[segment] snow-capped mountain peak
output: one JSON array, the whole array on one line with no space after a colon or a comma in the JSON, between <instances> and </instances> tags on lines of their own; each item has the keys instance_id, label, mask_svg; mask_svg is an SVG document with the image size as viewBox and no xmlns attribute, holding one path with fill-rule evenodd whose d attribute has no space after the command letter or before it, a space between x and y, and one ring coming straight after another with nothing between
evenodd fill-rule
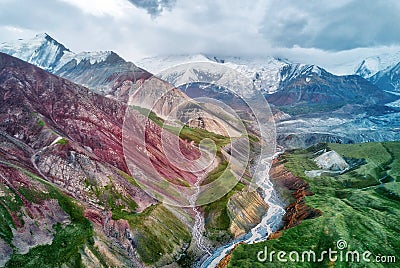
<instances>
[{"instance_id":1,"label":"snow-capped mountain peak","mask_svg":"<svg viewBox=\"0 0 400 268\"><path fill-rule=\"evenodd\" d=\"M372 77L380 71L381 71L392 68L400 62L400 51L393 53L387 53L379 55L369 57L365 59L357 66L355 70L355 74L362 76L360 77L368 78Z\"/></svg>"},{"instance_id":2,"label":"snow-capped mountain peak","mask_svg":"<svg viewBox=\"0 0 400 268\"><path fill-rule=\"evenodd\" d=\"M281 81L291 80L294 79L299 78L303 78L303 77L309 82L312 77L315 76L320 76L326 71L320 67L315 65L301 64L288 64L281 69Z\"/></svg>"},{"instance_id":3,"label":"snow-capped mountain peak","mask_svg":"<svg viewBox=\"0 0 400 268\"><path fill-rule=\"evenodd\" d=\"M68 63L75 60L77 65L82 61L88 61L91 65L106 61L109 56L114 53L111 51L85 52L75 53L70 50L46 33L40 33L31 39L23 40L25 39L20 39L15 42L9 43L0 43L0 51L28 62L51 72L56 72Z\"/></svg>"},{"instance_id":4,"label":"snow-capped mountain peak","mask_svg":"<svg viewBox=\"0 0 400 268\"><path fill-rule=\"evenodd\" d=\"M40 67L47 70L53 70L57 65L61 58L66 55L72 54L72 52L64 46L45 33L38 34L31 39L26 40L20 39L15 42L9 43L0 43L0 51L31 63Z\"/></svg>"},{"instance_id":5,"label":"snow-capped mountain peak","mask_svg":"<svg viewBox=\"0 0 400 268\"><path fill-rule=\"evenodd\" d=\"M368 80L382 89L388 91L400 91L400 51L394 51L396 52L385 53L365 58L357 67L355 70L355 74L359 75L364 78Z\"/></svg>"}]
</instances>

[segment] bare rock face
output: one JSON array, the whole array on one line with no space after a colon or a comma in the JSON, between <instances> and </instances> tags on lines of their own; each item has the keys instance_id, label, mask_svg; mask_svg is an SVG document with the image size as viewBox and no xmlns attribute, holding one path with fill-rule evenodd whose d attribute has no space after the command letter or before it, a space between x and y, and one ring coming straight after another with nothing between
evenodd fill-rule
<instances>
[{"instance_id":1,"label":"bare rock face","mask_svg":"<svg viewBox=\"0 0 400 268\"><path fill-rule=\"evenodd\" d=\"M244 192L237 192L230 198L227 206L229 215L231 219L230 231L234 236L236 238L246 233L260 222L261 222L263 216L266 212L268 208L266 203L256 191L248 192L242 191Z\"/></svg>"},{"instance_id":2,"label":"bare rock face","mask_svg":"<svg viewBox=\"0 0 400 268\"><path fill-rule=\"evenodd\" d=\"M222 107L218 105L220 103L209 103L197 102L192 100L189 102L183 103L178 106L176 110L176 119L185 124L189 125L189 127L205 129L206 130L223 136L236 137L240 137L245 131L244 127L239 119L231 114Z\"/></svg>"},{"instance_id":3,"label":"bare rock face","mask_svg":"<svg viewBox=\"0 0 400 268\"><path fill-rule=\"evenodd\" d=\"M13 252L12 248L3 240L0 237L0 267L4 267L4 266L11 257L11 256Z\"/></svg>"},{"instance_id":4,"label":"bare rock face","mask_svg":"<svg viewBox=\"0 0 400 268\"><path fill-rule=\"evenodd\" d=\"M23 217L24 225L17 230L13 229L13 239L12 243L18 250L19 255L28 253L30 249L40 245L52 244L54 230L52 228L53 224L60 223L64 226L69 224L70 222L69 216L61 209L56 200L45 200L41 205L34 204L29 208L32 217L26 216ZM28 215L28 211L24 213Z\"/></svg>"},{"instance_id":5,"label":"bare rock face","mask_svg":"<svg viewBox=\"0 0 400 268\"><path fill-rule=\"evenodd\" d=\"M337 171L342 171L348 168L349 166L346 162L337 152L333 151L330 151L326 152L314 159L319 168L326 170Z\"/></svg>"},{"instance_id":6,"label":"bare rock face","mask_svg":"<svg viewBox=\"0 0 400 268\"><path fill-rule=\"evenodd\" d=\"M270 171L270 177L274 184L279 186L279 188L284 188L291 196L290 204L285 208L286 212L284 219L284 225L283 229L287 229L295 226L301 223L303 220L317 217L323 214L321 211L308 206L303 199L307 196L312 196L313 194L310 189L309 184L303 180L295 176L289 171L285 168L282 162L276 159L273 163L272 167Z\"/></svg>"},{"instance_id":7,"label":"bare rock face","mask_svg":"<svg viewBox=\"0 0 400 268\"><path fill-rule=\"evenodd\" d=\"M152 77L142 83L131 97L129 100L129 105L137 106L148 109L155 113L162 118L166 118L172 114L176 112L176 108L181 104L189 101L191 99L189 97L178 89L174 87L170 84L156 77Z\"/></svg>"}]
</instances>

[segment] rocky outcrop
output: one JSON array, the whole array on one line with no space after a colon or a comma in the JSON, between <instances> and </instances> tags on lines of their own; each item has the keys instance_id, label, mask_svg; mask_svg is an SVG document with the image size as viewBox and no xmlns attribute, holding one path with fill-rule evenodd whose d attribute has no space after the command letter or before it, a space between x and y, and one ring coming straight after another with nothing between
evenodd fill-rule
<instances>
[{"instance_id":1,"label":"rocky outcrop","mask_svg":"<svg viewBox=\"0 0 400 268\"><path fill-rule=\"evenodd\" d=\"M316 177L320 176L324 174L331 175L336 175L341 174L347 171L350 167L350 166L339 154L334 151L330 151L326 152L326 148L323 153L314 159L314 161L320 169L318 170L307 170L305 171L305 175L309 177Z\"/></svg>"},{"instance_id":2,"label":"rocky outcrop","mask_svg":"<svg viewBox=\"0 0 400 268\"><path fill-rule=\"evenodd\" d=\"M345 160L336 152L332 150L324 153L316 158L314 160L318 167L325 170L338 171L342 171L348 168L349 168L349 166Z\"/></svg>"},{"instance_id":3,"label":"rocky outcrop","mask_svg":"<svg viewBox=\"0 0 400 268\"><path fill-rule=\"evenodd\" d=\"M234 193L229 200L227 205L228 211L229 216L231 220L231 224L229 229L231 234L236 238L246 233L259 223L266 212L268 208L267 204L265 202L262 198L256 191L249 192L245 191Z\"/></svg>"},{"instance_id":4,"label":"rocky outcrop","mask_svg":"<svg viewBox=\"0 0 400 268\"><path fill-rule=\"evenodd\" d=\"M220 135L228 137L230 135L229 134L219 121L211 118L203 118L204 114L203 114L201 115L200 115L196 118L192 119L188 122L188 126L192 128L200 128Z\"/></svg>"},{"instance_id":5,"label":"rocky outcrop","mask_svg":"<svg viewBox=\"0 0 400 268\"><path fill-rule=\"evenodd\" d=\"M22 209L22 212L26 215L22 216L24 224L21 228L13 229L13 237L12 244L17 249L19 254L24 254L28 253L30 249L40 245L47 245L52 243L54 231L53 227L56 223L60 223L64 227L70 223L69 215L63 211L56 200L53 199L49 200L45 200L38 204L32 203L29 207L29 212Z\"/></svg>"},{"instance_id":6,"label":"rocky outcrop","mask_svg":"<svg viewBox=\"0 0 400 268\"><path fill-rule=\"evenodd\" d=\"M13 251L10 245L8 245L5 241L0 238L0 267L4 267L5 265L11 257Z\"/></svg>"},{"instance_id":7,"label":"rocky outcrop","mask_svg":"<svg viewBox=\"0 0 400 268\"><path fill-rule=\"evenodd\" d=\"M20 168L13 167L13 164L6 163L0 154L0 223L1 230L0 247L0 267L3 267L10 258L13 253L18 254L26 254L33 248L40 246L52 244L54 237L57 234L55 226L58 225L64 228L71 224L71 217L60 205L58 200L50 193L48 186L36 180L33 174Z\"/></svg>"},{"instance_id":8,"label":"rocky outcrop","mask_svg":"<svg viewBox=\"0 0 400 268\"><path fill-rule=\"evenodd\" d=\"M285 192L291 194L292 199L289 204L285 209L286 213L284 217L284 225L283 229L287 229L295 226L299 224L304 220L314 218L323 215L321 211L308 206L304 201L304 197L314 195L311 191L308 183L301 179L296 177L289 171L285 168L281 160L275 159L273 163L272 167L270 171L270 178L278 188L284 187Z\"/></svg>"}]
</instances>

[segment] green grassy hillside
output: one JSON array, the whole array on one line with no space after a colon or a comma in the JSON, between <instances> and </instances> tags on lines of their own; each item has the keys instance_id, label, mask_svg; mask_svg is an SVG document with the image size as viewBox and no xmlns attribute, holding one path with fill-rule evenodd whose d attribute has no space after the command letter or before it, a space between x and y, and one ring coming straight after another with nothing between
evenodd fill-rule
<instances>
[{"instance_id":1,"label":"green grassy hillside","mask_svg":"<svg viewBox=\"0 0 400 268\"><path fill-rule=\"evenodd\" d=\"M66 195L53 186L37 176L21 168L13 166L7 167L3 165L3 168L7 168L15 174L15 178L26 183L30 183L29 187L22 186L17 189L0 182L0 189L2 193L0 197L0 238L4 239L13 249L13 253L10 260L6 263L6 267L82 267L81 251L86 246L93 249L92 253L98 255L97 250L93 248L93 237L94 233L92 225L89 220L83 216L83 208ZM50 245L39 245L33 248L26 254L19 254L17 247L13 245L16 233L17 224L24 224L28 217L33 219L38 226L40 225L39 221L43 219L39 216L30 214L28 207L41 206L47 201L53 200L58 203L61 211L54 210L54 213L60 213L65 212L71 221L67 225L59 223L46 227L53 231L53 239Z\"/></svg>"},{"instance_id":2,"label":"green grassy hillside","mask_svg":"<svg viewBox=\"0 0 400 268\"><path fill-rule=\"evenodd\" d=\"M233 252L229 267L386 267L395 267L395 264L384 264L376 262L376 258L384 256L395 256L400 263L400 242L399 238L400 228L400 142L391 142L387 143L372 143L345 145L335 144L323 144L304 150L298 150L285 153L282 158L284 164L292 173L308 182L314 195L306 197L306 203L310 206L321 210L324 214L317 218L304 221L298 226L285 230L280 238L252 245L241 245ZM362 158L361 165L339 176L325 176L310 178L304 175L305 170L317 169L313 161L314 153L324 148L335 150L349 161ZM360 262L346 262L346 258L330 261L326 256L322 262L318 261L321 252L329 249L338 250L337 244L338 240L345 240L348 247L342 251L344 255L348 250L356 250L361 253L369 250L372 254L369 258L374 263ZM279 262L275 254L272 264L268 259L263 262L258 261L257 256L258 252L263 251L267 247L268 251L284 251L288 253L292 251L302 252L311 250L317 253L317 262L293 262L289 259L289 255L284 256L289 262ZM387 182L382 185L380 181ZM350 254L348 260L352 260Z\"/></svg>"}]
</instances>

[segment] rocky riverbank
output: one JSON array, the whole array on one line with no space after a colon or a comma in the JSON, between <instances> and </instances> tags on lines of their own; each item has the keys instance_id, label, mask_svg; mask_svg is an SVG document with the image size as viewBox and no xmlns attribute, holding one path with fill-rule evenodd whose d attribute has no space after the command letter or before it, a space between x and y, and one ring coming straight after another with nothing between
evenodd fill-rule
<instances>
[{"instance_id":1,"label":"rocky riverbank","mask_svg":"<svg viewBox=\"0 0 400 268\"><path fill-rule=\"evenodd\" d=\"M272 233L269 237L269 239L275 239L281 236L281 231L298 225L304 220L314 218L322 215L322 212L307 205L304 200L305 197L313 195L307 182L293 175L284 165L284 159L279 158L273 160L271 169L269 173L271 181L273 182L276 190L281 197L283 202L288 205L285 208L286 213L283 220L283 227L279 231ZM227 268L233 251L237 248L238 244L230 253L221 260L217 267L220 268Z\"/></svg>"}]
</instances>

